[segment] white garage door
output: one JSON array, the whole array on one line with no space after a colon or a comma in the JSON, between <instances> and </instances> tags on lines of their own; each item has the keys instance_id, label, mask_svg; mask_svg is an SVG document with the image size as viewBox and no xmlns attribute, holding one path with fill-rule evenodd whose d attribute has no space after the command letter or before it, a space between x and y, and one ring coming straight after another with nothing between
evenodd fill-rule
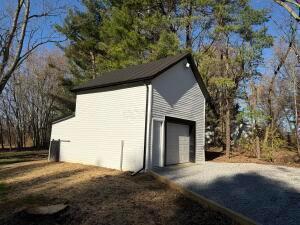
<instances>
[{"instance_id":1,"label":"white garage door","mask_svg":"<svg viewBox=\"0 0 300 225\"><path fill-rule=\"evenodd\" d=\"M167 125L167 133L166 164L169 165L189 162L189 153L190 143L189 126L187 125L179 124L168 122Z\"/></svg>"}]
</instances>

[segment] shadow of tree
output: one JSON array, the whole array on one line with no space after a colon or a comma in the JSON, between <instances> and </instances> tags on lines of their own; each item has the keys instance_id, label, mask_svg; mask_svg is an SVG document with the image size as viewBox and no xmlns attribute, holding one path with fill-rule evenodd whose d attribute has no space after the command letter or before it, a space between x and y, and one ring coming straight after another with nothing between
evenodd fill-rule
<instances>
[{"instance_id":1,"label":"shadow of tree","mask_svg":"<svg viewBox=\"0 0 300 225\"><path fill-rule=\"evenodd\" d=\"M175 191L169 189L164 185L158 182L148 174L142 174L132 177L129 173L95 167L84 166L79 164L57 163L35 163L33 166L25 165L9 169L10 176L19 176L21 172L27 179L16 182L12 182L6 200L0 203L0 224L41 224L45 225L52 224L110 224L114 225L125 224L206 224L223 224L225 225L236 224L226 217L218 213L206 209ZM65 203L69 204L69 209L55 216L33 217L29 217L22 213L17 211L27 206L54 204ZM29 174L34 174L33 179L28 179ZM45 171L45 173L37 173L40 171ZM48 170L56 171L55 174ZM9 178L5 174L4 178Z\"/></svg>"},{"instance_id":2,"label":"shadow of tree","mask_svg":"<svg viewBox=\"0 0 300 225\"><path fill-rule=\"evenodd\" d=\"M225 153L221 152L205 151L205 159L206 161L210 161L220 157L225 155L223 154Z\"/></svg>"},{"instance_id":3,"label":"shadow of tree","mask_svg":"<svg viewBox=\"0 0 300 225\"><path fill-rule=\"evenodd\" d=\"M36 186L42 187L45 185L59 185L64 181L67 179L71 179L73 175L79 175L82 173L86 172L86 170L84 169L75 169L73 170L67 171L54 173L52 174L48 174L44 176L40 177L31 178L28 180L24 180L12 182L10 183L12 191L20 191L20 186L24 187L24 189L28 190L28 187L25 186L35 187ZM12 188L15 186L17 189Z\"/></svg>"},{"instance_id":4,"label":"shadow of tree","mask_svg":"<svg viewBox=\"0 0 300 225\"><path fill-rule=\"evenodd\" d=\"M158 172L167 176L173 181L178 183L188 189L218 203L226 207L242 214L264 225L300 225L300 191L299 182L297 187L295 182L300 180L296 177L290 177L290 183L286 183L276 179L275 177L266 177L254 172L242 173L232 176L219 177L211 182L198 180L196 175L187 171L182 172L173 168L169 174L168 169L162 170ZM279 168L279 172L281 171L288 172L285 168Z\"/></svg>"},{"instance_id":5,"label":"shadow of tree","mask_svg":"<svg viewBox=\"0 0 300 225\"><path fill-rule=\"evenodd\" d=\"M5 153L0 154L0 159L13 159L17 158L21 160L30 158L28 159L36 158L40 160L43 158L45 158L46 159L48 155L48 152L44 151L35 151L33 152L9 152L5 154ZM11 154L8 154L9 153Z\"/></svg>"},{"instance_id":6,"label":"shadow of tree","mask_svg":"<svg viewBox=\"0 0 300 225\"><path fill-rule=\"evenodd\" d=\"M18 166L12 165L7 166L3 167L0 167L0 178L3 179L13 176L14 176L30 172L35 169L41 169L45 167L47 165L49 165L49 162L45 161L38 161L38 162L31 163L33 162L17 165Z\"/></svg>"},{"instance_id":7,"label":"shadow of tree","mask_svg":"<svg viewBox=\"0 0 300 225\"><path fill-rule=\"evenodd\" d=\"M48 151L42 150L38 151L20 151L2 152L0 150L0 166L5 165L17 163L24 162L39 160L47 159L48 153Z\"/></svg>"}]
</instances>

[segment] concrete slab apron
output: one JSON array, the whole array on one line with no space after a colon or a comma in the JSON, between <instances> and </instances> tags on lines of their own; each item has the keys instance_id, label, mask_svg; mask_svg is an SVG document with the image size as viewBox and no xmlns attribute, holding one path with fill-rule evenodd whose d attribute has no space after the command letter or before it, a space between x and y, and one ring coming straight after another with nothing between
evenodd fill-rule
<instances>
[{"instance_id":1,"label":"concrete slab apron","mask_svg":"<svg viewBox=\"0 0 300 225\"><path fill-rule=\"evenodd\" d=\"M247 163L219 163L207 162L203 164L193 164L166 167L154 170L172 181L188 189L220 204L230 209L242 214L259 223L265 225L300 225L300 169L281 166L266 165Z\"/></svg>"}]
</instances>

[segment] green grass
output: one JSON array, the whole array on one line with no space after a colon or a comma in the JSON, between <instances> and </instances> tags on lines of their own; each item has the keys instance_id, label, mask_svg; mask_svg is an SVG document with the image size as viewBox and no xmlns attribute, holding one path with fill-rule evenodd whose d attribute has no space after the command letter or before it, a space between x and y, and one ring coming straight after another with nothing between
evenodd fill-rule
<instances>
[{"instance_id":1,"label":"green grass","mask_svg":"<svg viewBox=\"0 0 300 225\"><path fill-rule=\"evenodd\" d=\"M48 151L46 150L42 150L38 151L19 151L5 152L1 152L0 150L0 165L4 165L22 162L32 161L37 160L46 159L47 157Z\"/></svg>"}]
</instances>

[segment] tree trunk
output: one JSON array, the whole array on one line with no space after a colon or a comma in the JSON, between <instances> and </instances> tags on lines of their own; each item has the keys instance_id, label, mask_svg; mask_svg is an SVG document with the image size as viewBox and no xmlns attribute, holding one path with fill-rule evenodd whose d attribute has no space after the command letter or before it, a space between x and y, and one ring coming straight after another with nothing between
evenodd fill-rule
<instances>
[{"instance_id":1,"label":"tree trunk","mask_svg":"<svg viewBox=\"0 0 300 225\"><path fill-rule=\"evenodd\" d=\"M11 131L9 122L7 119L8 136L9 142L10 150L12 150L12 144Z\"/></svg>"},{"instance_id":2,"label":"tree trunk","mask_svg":"<svg viewBox=\"0 0 300 225\"><path fill-rule=\"evenodd\" d=\"M259 160L261 157L260 142L259 138L260 137L256 136L256 155Z\"/></svg>"},{"instance_id":3,"label":"tree trunk","mask_svg":"<svg viewBox=\"0 0 300 225\"><path fill-rule=\"evenodd\" d=\"M3 48L4 51L2 59L0 65L0 94L3 91L5 86L15 70L18 66L22 58L21 57L24 42L29 18L30 10L30 0L27 0L25 3L24 0L19 0L18 5L16 9L12 25L12 27L8 35L8 40L6 44ZM12 48L14 37L15 37L18 30L20 30L19 36L14 54L14 57L10 57L10 52ZM25 5L23 20L20 27L18 22L23 5ZM4 69L8 66L6 65L10 65L6 70ZM10 62L11 60L11 63L7 63Z\"/></svg>"},{"instance_id":4,"label":"tree trunk","mask_svg":"<svg viewBox=\"0 0 300 225\"><path fill-rule=\"evenodd\" d=\"M269 135L269 126L267 126L265 133L264 141L263 142L263 148L267 147L268 143Z\"/></svg>"},{"instance_id":5,"label":"tree trunk","mask_svg":"<svg viewBox=\"0 0 300 225\"><path fill-rule=\"evenodd\" d=\"M299 130L298 121L299 117L298 113L297 100L297 79L295 75L293 78L294 83L293 81L293 85L294 99L295 115L295 133L297 148L299 157L300 155L300 148L299 137L298 128Z\"/></svg>"},{"instance_id":6,"label":"tree trunk","mask_svg":"<svg viewBox=\"0 0 300 225\"><path fill-rule=\"evenodd\" d=\"M231 130L230 125L230 111L228 107L228 106L227 104L226 116L225 120L226 132L226 157L228 157L229 159L230 155L231 139L230 134Z\"/></svg>"},{"instance_id":7,"label":"tree trunk","mask_svg":"<svg viewBox=\"0 0 300 225\"><path fill-rule=\"evenodd\" d=\"M21 134L21 130L20 129L19 124L17 124L16 131L16 137L17 141L16 139L17 145L17 149L20 150L21 150L22 146Z\"/></svg>"},{"instance_id":8,"label":"tree trunk","mask_svg":"<svg viewBox=\"0 0 300 225\"><path fill-rule=\"evenodd\" d=\"M1 146L3 150L4 148L4 137L3 130L2 121L0 121L0 132Z\"/></svg>"},{"instance_id":9,"label":"tree trunk","mask_svg":"<svg viewBox=\"0 0 300 225\"><path fill-rule=\"evenodd\" d=\"M188 8L188 12L187 17L188 17L188 21L186 25L186 48L192 49L192 1L190 1L189 4Z\"/></svg>"},{"instance_id":10,"label":"tree trunk","mask_svg":"<svg viewBox=\"0 0 300 225\"><path fill-rule=\"evenodd\" d=\"M90 50L90 54L92 62L92 71L93 69L92 74L93 72L92 77L94 80L96 77L96 61L94 53L91 51Z\"/></svg>"},{"instance_id":11,"label":"tree trunk","mask_svg":"<svg viewBox=\"0 0 300 225\"><path fill-rule=\"evenodd\" d=\"M26 148L26 132L24 131L24 133L23 133L23 148ZM25 129L24 129L25 130Z\"/></svg>"}]
</instances>

